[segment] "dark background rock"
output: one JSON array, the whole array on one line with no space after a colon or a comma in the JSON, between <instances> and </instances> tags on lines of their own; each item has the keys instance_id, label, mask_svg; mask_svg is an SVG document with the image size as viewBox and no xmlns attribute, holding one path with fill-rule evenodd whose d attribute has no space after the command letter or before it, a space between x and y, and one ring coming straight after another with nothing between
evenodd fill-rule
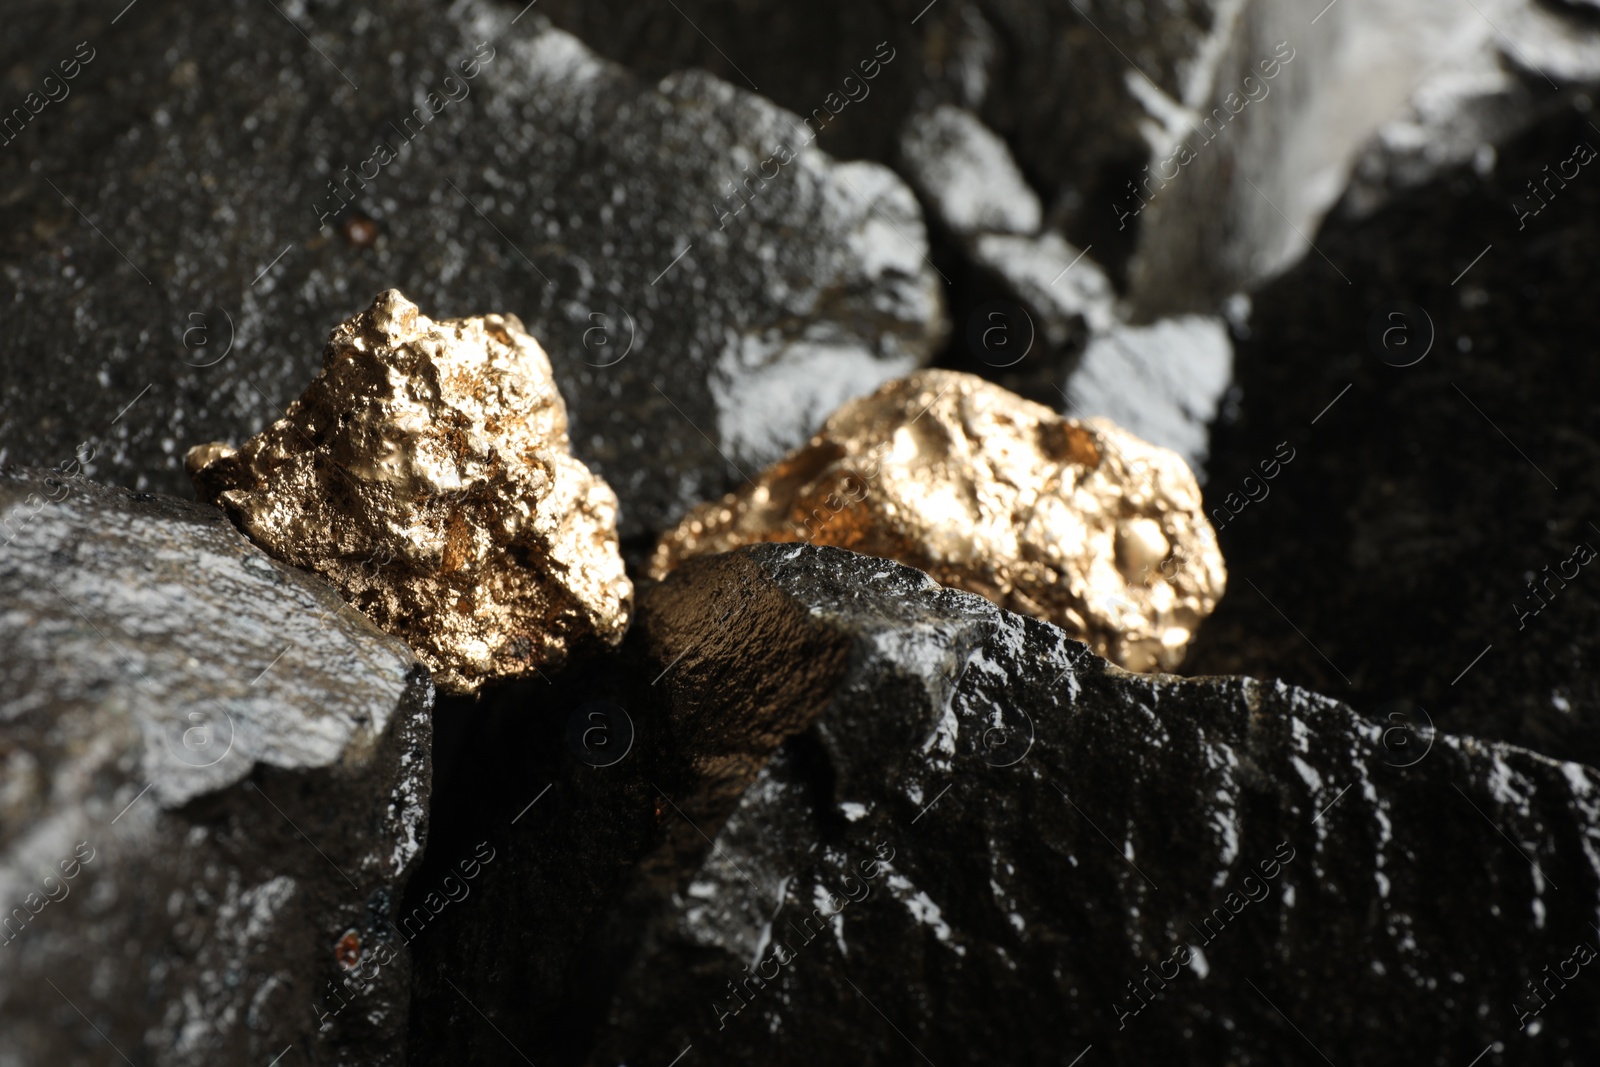
<instances>
[{"instance_id":1,"label":"dark background rock","mask_svg":"<svg viewBox=\"0 0 1600 1067\"><path fill-rule=\"evenodd\" d=\"M1200 632L1184 671L1274 676L1346 699L1377 720L1421 707L1442 730L1519 743L1554 757L1600 764L1600 577L1586 567L1519 628L1519 610L1538 607L1526 584L1569 558L1580 541L1600 550L1600 466L1596 306L1588 294L1594 232L1600 224L1600 177L1591 164L1564 188L1552 181L1549 205L1519 228L1517 209L1537 208L1527 183L1556 170L1580 141L1600 147L1591 114L1567 109L1509 147L1490 176L1463 167L1356 223L1336 217L1315 236L1318 246L1355 284L1349 287L1316 255L1258 295L1248 336L1238 344L1235 418L1217 426L1205 505L1210 515L1234 493L1238 517L1214 519L1230 573L1229 591ZM1427 323L1416 316L1386 318L1400 301L1424 308L1435 336L1426 358L1407 368L1382 362L1369 341L1370 327L1406 326L1390 338L1395 361L1412 359L1426 342ZM1297 452L1260 501L1241 507L1243 479L1257 469L1284 440Z\"/></svg>"},{"instance_id":2,"label":"dark background rock","mask_svg":"<svg viewBox=\"0 0 1600 1067\"><path fill-rule=\"evenodd\" d=\"M1046 222L1079 247L1089 247L1120 290L1130 290L1129 313L1140 324L1175 315L1214 313L1228 296L1257 286L1311 252L1294 229L1311 233L1356 168L1367 201L1502 144L1535 116L1555 86L1593 85L1600 76L1600 32L1579 5L1515 0L1488 14L1448 0L1349 0L1312 12L1294 0L1177 0L1161 4L1108 3L1101 0L885 0L784 9L749 0L690 0L670 6L547 0L539 9L605 54L651 77L693 65L746 85L801 114L815 108L881 39L912 56L899 81L878 87L858 111L853 104L823 141L840 156L877 159L907 171L895 141L905 121L942 103L970 109L1007 142L1046 208ZM1260 104L1250 107L1142 212L1131 188L1171 153L1153 144L1185 136L1242 84L1282 44L1296 56Z\"/></svg>"},{"instance_id":3,"label":"dark background rock","mask_svg":"<svg viewBox=\"0 0 1600 1067\"><path fill-rule=\"evenodd\" d=\"M799 120L752 94L696 72L649 84L598 57L521 6L433 5L411 0L378 11L341 1L282 9L240 2L200 9L167 0L145 0L122 14L35 2L12 7L0 64L20 95L85 39L96 52L63 103L47 106L0 156L0 262L15 291L0 356L10 380L0 407L0 460L56 464L87 438L99 446L92 474L139 487L185 492L181 455L191 443L253 435L305 388L330 330L384 289L398 286L431 317L515 312L547 349L571 412L574 451L618 490L625 536L645 533L740 480L737 467L760 465L800 441L839 403L923 362L943 337L942 305L913 194L886 170L803 150L734 218L733 185L795 135ZM403 144L396 126L444 83L486 40L493 52L467 90ZM385 138L400 154L363 187L352 177ZM343 174L353 203L319 227L317 205L337 207L328 183Z\"/></svg>"},{"instance_id":4,"label":"dark background rock","mask_svg":"<svg viewBox=\"0 0 1600 1067\"><path fill-rule=\"evenodd\" d=\"M315 1064L402 1064L410 965L388 923L425 838L431 774L431 681L404 646L374 629L320 580L271 561L239 535L217 509L156 495L106 488L62 473L10 468L0 471L0 505L6 542L0 553L0 677L0 904L8 917L0 976L0 1058L20 1063L265 1064L281 1053ZM345 976L338 957L342 939L372 973L380 939L399 949L362 992L320 1026L315 1003L338 1008L328 986Z\"/></svg>"}]
</instances>

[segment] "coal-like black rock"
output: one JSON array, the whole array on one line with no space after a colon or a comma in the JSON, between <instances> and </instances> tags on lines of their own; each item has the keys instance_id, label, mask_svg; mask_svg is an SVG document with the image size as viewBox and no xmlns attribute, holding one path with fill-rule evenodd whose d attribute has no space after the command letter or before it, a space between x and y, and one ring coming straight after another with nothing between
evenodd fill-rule
<instances>
[{"instance_id":1,"label":"coal-like black rock","mask_svg":"<svg viewBox=\"0 0 1600 1067\"><path fill-rule=\"evenodd\" d=\"M684 1062L1066 1063L1090 1045L1099 1062L1317 1062L1464 1062L1498 1042L1500 1062L1570 1062L1600 1039L1588 989L1555 987L1531 1037L1512 1005L1535 1006L1522 982L1596 944L1600 778L1592 769L1469 738L1388 736L1336 701L1269 681L1132 676L1108 666L1053 627L1007 613L893 564L825 549L762 546L686 568L648 596L653 602L719 583L756 603L799 606L809 624L848 642L821 715L762 769L690 868L654 892L655 909L620 980L593 1063L642 1062L693 1045ZM681 639L688 664L702 655L680 623ZM660 684L694 685L682 664Z\"/></svg>"},{"instance_id":2,"label":"coal-like black rock","mask_svg":"<svg viewBox=\"0 0 1600 1067\"><path fill-rule=\"evenodd\" d=\"M1573 159L1579 144L1600 147L1592 113L1564 108L1500 153L1492 174L1465 168L1407 194L1361 222L1335 216L1314 238L1349 284L1316 254L1257 296L1248 336L1239 340L1233 419L1217 424L1205 500L1231 573L1227 594L1200 632L1185 671L1273 675L1340 697L1384 724L1431 720L1442 730L1513 742L1550 755L1600 766L1600 571L1579 561L1600 547L1600 366L1595 359L1600 310L1590 295L1596 227L1600 227L1600 172Z\"/></svg>"},{"instance_id":3,"label":"coal-like black rock","mask_svg":"<svg viewBox=\"0 0 1600 1067\"><path fill-rule=\"evenodd\" d=\"M914 195L886 167L837 163L813 145L801 118L700 71L643 82L519 5L395 3L378 10L342 0L307 7L236 2L200 7L164 0L144 0L120 15L84 3L14 5L0 61L19 85L33 85L85 44L64 101L46 105L0 153L0 265L13 289L0 355L9 383L0 402L0 461L56 464L90 441L96 478L183 493L182 455L190 444L246 438L277 417L316 373L329 330L394 286L434 317L516 313L548 351L571 414L573 449L619 492L625 535L647 533L805 439L835 406L925 362L944 333L942 300ZM899 75L891 61L877 81Z\"/></svg>"},{"instance_id":4,"label":"coal-like black rock","mask_svg":"<svg viewBox=\"0 0 1600 1067\"><path fill-rule=\"evenodd\" d=\"M285 1052L295 1063L402 1064L410 979L408 957L390 922L424 842L430 788L432 683L405 645L380 633L321 580L273 562L242 537L216 508L87 482L71 464L64 470L0 469L0 909L0 1062L264 1065Z\"/></svg>"},{"instance_id":5,"label":"coal-like black rock","mask_svg":"<svg viewBox=\"0 0 1600 1067\"><path fill-rule=\"evenodd\" d=\"M481 897L445 907L430 948L419 936L412 1062L666 1063L1069 1063L1087 1048L1098 1062L1465 1063L1492 1045L1494 1063L1567 1063L1600 1038L1573 956L1593 950L1600 879L1600 774L1505 745L1440 734L1385 732L1336 701L1271 681L1127 675L1054 627L1013 615L899 565L830 548L764 544L692 562L642 594L622 665L519 695L523 717L467 727L452 794L504 792L489 805L460 804L447 831L464 857L480 834L505 858L480 876ZM561 726L591 707L625 706L637 730L631 754L602 769L561 744Z\"/></svg>"}]
</instances>

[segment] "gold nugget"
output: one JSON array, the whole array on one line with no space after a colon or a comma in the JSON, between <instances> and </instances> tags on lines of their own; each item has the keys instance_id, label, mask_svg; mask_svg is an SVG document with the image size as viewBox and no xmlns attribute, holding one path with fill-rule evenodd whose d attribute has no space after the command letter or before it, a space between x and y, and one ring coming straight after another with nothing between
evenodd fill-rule
<instances>
[{"instance_id":1,"label":"gold nugget","mask_svg":"<svg viewBox=\"0 0 1600 1067\"><path fill-rule=\"evenodd\" d=\"M660 578L686 559L761 541L805 541L890 558L921 569L943 584L978 593L1006 608L1057 624L1115 663L1136 672L1174 669L1198 626L1224 592L1226 574L1213 529L1204 516L1198 484L1180 456L1135 437L1103 419L1071 420L973 375L930 369L893 382L837 410L811 440L763 472L754 484L693 510L656 545L650 575Z\"/></svg>"},{"instance_id":2,"label":"gold nugget","mask_svg":"<svg viewBox=\"0 0 1600 1067\"><path fill-rule=\"evenodd\" d=\"M243 532L275 558L320 574L378 625L411 645L444 692L470 693L488 680L531 674L536 668L559 664L584 644L617 644L626 626L633 593L620 556L616 530L617 499L611 488L570 454L566 411L545 353L513 314L432 321L396 289L331 332L321 371L283 418L236 450L220 442L191 448L185 459L200 498L220 504Z\"/></svg>"}]
</instances>

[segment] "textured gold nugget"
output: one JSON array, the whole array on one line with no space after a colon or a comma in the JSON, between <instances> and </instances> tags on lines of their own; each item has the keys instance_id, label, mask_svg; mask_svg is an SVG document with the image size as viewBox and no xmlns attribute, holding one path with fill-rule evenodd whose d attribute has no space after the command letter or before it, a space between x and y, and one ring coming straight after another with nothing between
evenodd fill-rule
<instances>
[{"instance_id":1,"label":"textured gold nugget","mask_svg":"<svg viewBox=\"0 0 1600 1067\"><path fill-rule=\"evenodd\" d=\"M617 644L626 626L633 591L620 557L616 529L617 498L611 488L570 454L566 411L545 353L513 314L432 321L395 289L331 332L321 371L283 418L237 450L218 442L189 449L186 461L200 498L220 504L244 533L277 559L321 574L380 627L409 643L445 692L469 693L488 680L522 675L559 663L584 644Z\"/></svg>"},{"instance_id":2,"label":"textured gold nugget","mask_svg":"<svg viewBox=\"0 0 1600 1067\"><path fill-rule=\"evenodd\" d=\"M1226 584L1224 565L1193 475L1179 455L1136 438L1103 418L1077 422L972 375L930 369L896 381L837 410L811 440L762 473L753 485L695 509L661 539L651 560L650 573L659 579L685 559L762 541L809 541L897 560L925 571L941 583L980 594L1009 609L1057 624L1126 669L1144 672L1176 668L1199 622L1212 611Z\"/></svg>"}]
</instances>

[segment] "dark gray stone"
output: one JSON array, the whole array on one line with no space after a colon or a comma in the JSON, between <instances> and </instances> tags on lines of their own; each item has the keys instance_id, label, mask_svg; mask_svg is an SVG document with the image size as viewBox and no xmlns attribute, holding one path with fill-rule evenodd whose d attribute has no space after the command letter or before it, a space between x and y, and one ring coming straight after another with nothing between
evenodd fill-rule
<instances>
[{"instance_id":1,"label":"dark gray stone","mask_svg":"<svg viewBox=\"0 0 1600 1067\"><path fill-rule=\"evenodd\" d=\"M1064 412L1081 418L1087 415L1104 416L1141 438L1179 452L1205 485L1210 426L1232 381L1232 342L1225 322L1213 316L1183 315L1142 326L1119 323L1089 341L1083 354L1066 383Z\"/></svg>"},{"instance_id":2,"label":"dark gray stone","mask_svg":"<svg viewBox=\"0 0 1600 1067\"><path fill-rule=\"evenodd\" d=\"M143 0L120 17L81 5L24 4L12 10L0 65L29 85L84 39L95 52L62 104L47 106L0 155L0 263L15 291L0 356L10 382L0 406L0 460L56 464L85 439L96 443L95 477L182 492L184 448L211 439L241 440L272 420L314 375L328 331L387 287L399 287L432 317L515 312L547 349L571 412L573 449L619 492L624 536L644 534L799 442L838 404L924 362L944 334L942 301L913 194L887 170L871 163L839 164L805 141L800 118L702 72L644 83L517 5L399 3L378 12L344 0L307 7L234 3L200 9L170 0Z\"/></svg>"},{"instance_id":3,"label":"dark gray stone","mask_svg":"<svg viewBox=\"0 0 1600 1067\"><path fill-rule=\"evenodd\" d=\"M946 104L908 118L901 135L900 152L907 173L933 214L955 236L972 237L982 233L1033 235L1039 231L1043 213L1038 197L1027 184L1004 141L986 127L972 112Z\"/></svg>"},{"instance_id":4,"label":"dark gray stone","mask_svg":"<svg viewBox=\"0 0 1600 1067\"><path fill-rule=\"evenodd\" d=\"M0 1061L263 1065L282 1053L317 1064L401 1064L410 964L389 922L424 841L431 776L431 682L404 645L380 633L317 578L278 564L248 543L214 507L101 486L73 472L0 469L0 680L0 959ZM329 987L348 978L342 1010Z\"/></svg>"}]
</instances>

